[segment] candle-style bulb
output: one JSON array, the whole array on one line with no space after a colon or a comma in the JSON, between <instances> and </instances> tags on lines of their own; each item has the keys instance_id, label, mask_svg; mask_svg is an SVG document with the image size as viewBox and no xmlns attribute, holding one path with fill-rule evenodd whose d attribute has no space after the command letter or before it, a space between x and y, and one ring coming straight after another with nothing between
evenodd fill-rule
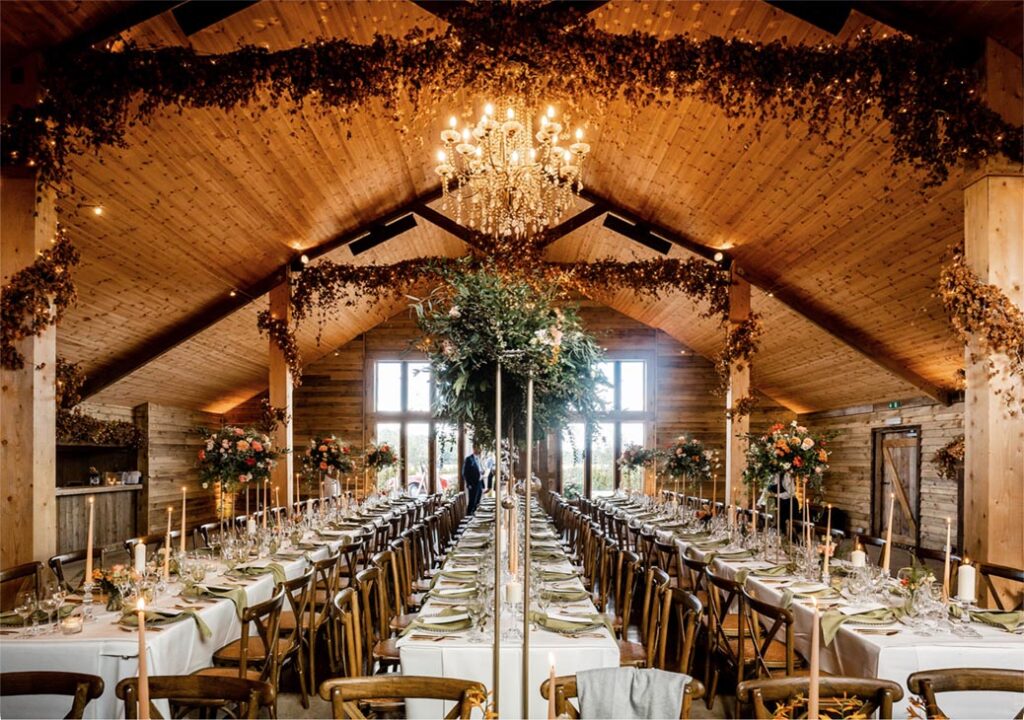
<instances>
[{"instance_id":1,"label":"candle-style bulb","mask_svg":"<svg viewBox=\"0 0 1024 720\"><path fill-rule=\"evenodd\" d=\"M555 110L553 106L549 105L547 108L546 113L547 118L552 119L554 118L555 114Z\"/></svg>"},{"instance_id":2,"label":"candle-style bulb","mask_svg":"<svg viewBox=\"0 0 1024 720\"><path fill-rule=\"evenodd\" d=\"M577 128L575 132L575 139L578 141L582 140L583 136L583 132L582 128Z\"/></svg>"},{"instance_id":3,"label":"candle-style bulb","mask_svg":"<svg viewBox=\"0 0 1024 720\"><path fill-rule=\"evenodd\" d=\"M515 112L513 108L509 107L506 114L508 120L513 120L515 117Z\"/></svg>"},{"instance_id":4,"label":"candle-style bulb","mask_svg":"<svg viewBox=\"0 0 1024 720\"><path fill-rule=\"evenodd\" d=\"M439 149L437 156L438 162L443 163L447 162L447 155L445 151Z\"/></svg>"},{"instance_id":5,"label":"candle-style bulb","mask_svg":"<svg viewBox=\"0 0 1024 720\"><path fill-rule=\"evenodd\" d=\"M492 116L493 114L493 108L492 104L488 103L485 106L484 111L484 115L488 117Z\"/></svg>"},{"instance_id":6,"label":"candle-style bulb","mask_svg":"<svg viewBox=\"0 0 1024 720\"><path fill-rule=\"evenodd\" d=\"M457 119L454 115L452 116L451 116L449 120L449 124L450 128L455 129L457 125Z\"/></svg>"}]
</instances>

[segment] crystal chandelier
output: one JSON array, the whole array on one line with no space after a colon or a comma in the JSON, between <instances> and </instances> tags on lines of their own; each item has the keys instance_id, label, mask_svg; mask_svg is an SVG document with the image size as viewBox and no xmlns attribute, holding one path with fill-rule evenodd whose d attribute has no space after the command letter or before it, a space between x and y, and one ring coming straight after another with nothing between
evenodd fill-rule
<instances>
[{"instance_id":1,"label":"crystal chandelier","mask_svg":"<svg viewBox=\"0 0 1024 720\"><path fill-rule=\"evenodd\" d=\"M538 122L521 102L511 102L505 110L503 119L496 116L493 105L487 104L477 125L458 129L458 120L453 116L441 136L444 148L438 152L438 164L434 170L441 177L443 192L443 207L457 222L497 238L527 238L557 223L572 206L575 198L582 190L583 163L591 147L582 141L582 128L575 131L575 141L566 148L559 145L565 128L556 120L554 108L549 106Z\"/></svg>"}]
</instances>

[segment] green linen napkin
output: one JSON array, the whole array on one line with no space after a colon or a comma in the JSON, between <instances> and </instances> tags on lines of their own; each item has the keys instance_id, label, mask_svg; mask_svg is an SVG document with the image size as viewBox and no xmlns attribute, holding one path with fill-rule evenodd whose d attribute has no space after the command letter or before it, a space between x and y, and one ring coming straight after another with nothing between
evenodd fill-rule
<instances>
[{"instance_id":1,"label":"green linen napkin","mask_svg":"<svg viewBox=\"0 0 1024 720\"><path fill-rule=\"evenodd\" d=\"M410 624L402 633L402 637L416 630L439 631L460 631L472 629L472 620L468 616L464 619L451 622L439 623L430 621L430 616L425 617L421 615L415 618ZM460 614L466 614L466 610L459 610L455 608L447 608L436 614L439 616L450 616Z\"/></svg>"},{"instance_id":2,"label":"green linen napkin","mask_svg":"<svg viewBox=\"0 0 1024 720\"><path fill-rule=\"evenodd\" d=\"M710 534L706 532L694 532L690 533L677 533L677 537L685 541L693 543L709 538Z\"/></svg>"},{"instance_id":3,"label":"green linen napkin","mask_svg":"<svg viewBox=\"0 0 1024 720\"><path fill-rule=\"evenodd\" d=\"M202 638L207 639L213 635L209 627L195 611L189 610L174 611L172 612L155 609L150 609L145 611L147 625L166 625L179 622L189 618L193 620ZM138 620L136 611L125 611L120 621L121 625L137 627Z\"/></svg>"},{"instance_id":4,"label":"green linen napkin","mask_svg":"<svg viewBox=\"0 0 1024 720\"><path fill-rule=\"evenodd\" d=\"M727 560L739 560L748 559L754 557L755 553L750 550L734 550L732 551L714 551L708 554L705 558L705 562L711 563L714 559Z\"/></svg>"},{"instance_id":5,"label":"green linen napkin","mask_svg":"<svg viewBox=\"0 0 1024 720\"><path fill-rule=\"evenodd\" d=\"M804 598L829 599L839 597L839 593L833 588L824 588L819 590L808 592L803 592L796 590L792 591L796 597Z\"/></svg>"},{"instance_id":6,"label":"green linen napkin","mask_svg":"<svg viewBox=\"0 0 1024 720\"><path fill-rule=\"evenodd\" d=\"M248 566L235 568L227 573L228 576L238 577L245 576L257 576L272 573L276 584L283 584L286 580L286 574L284 568L278 563L272 562L265 566Z\"/></svg>"},{"instance_id":7,"label":"green linen napkin","mask_svg":"<svg viewBox=\"0 0 1024 720\"><path fill-rule=\"evenodd\" d=\"M837 610L827 610L821 617L822 638L826 646L830 645L842 624L852 620L855 624L878 625L886 625L898 620L899 614L895 608L879 608L877 609L852 615L846 615Z\"/></svg>"},{"instance_id":8,"label":"green linen napkin","mask_svg":"<svg viewBox=\"0 0 1024 720\"><path fill-rule=\"evenodd\" d=\"M969 612L971 620L994 626L999 627L1009 632L1013 632L1024 625L1024 611L989 611L973 610ZM962 608L956 605L950 605L950 614L958 619L962 616Z\"/></svg>"},{"instance_id":9,"label":"green linen napkin","mask_svg":"<svg viewBox=\"0 0 1024 720\"><path fill-rule=\"evenodd\" d=\"M750 574L755 576L768 577L781 577L789 574L794 571L789 565L778 565L773 567L750 570Z\"/></svg>"},{"instance_id":10,"label":"green linen napkin","mask_svg":"<svg viewBox=\"0 0 1024 720\"><path fill-rule=\"evenodd\" d=\"M12 611L0 613L0 626L11 627L21 627L23 623L23 618ZM28 619L28 623L30 626L34 620L37 623L46 623L49 619L45 611L37 609ZM59 616L62 619L71 614L74 610L76 606L71 604L65 604L60 607Z\"/></svg>"},{"instance_id":11,"label":"green linen napkin","mask_svg":"<svg viewBox=\"0 0 1024 720\"><path fill-rule=\"evenodd\" d=\"M542 580L552 582L570 580L579 576L579 572L571 571L541 570L539 574Z\"/></svg>"},{"instance_id":12,"label":"green linen napkin","mask_svg":"<svg viewBox=\"0 0 1024 720\"><path fill-rule=\"evenodd\" d=\"M201 597L207 597L219 599L229 599L234 603L238 616L241 617L247 606L247 595L244 589L240 588L230 588L214 586L196 586L192 588L184 590L181 594L183 597L195 599Z\"/></svg>"},{"instance_id":13,"label":"green linen napkin","mask_svg":"<svg viewBox=\"0 0 1024 720\"><path fill-rule=\"evenodd\" d=\"M706 542L696 542L692 543L693 547L699 550L704 551L716 550L728 546L730 540L726 539L722 539Z\"/></svg>"},{"instance_id":14,"label":"green linen napkin","mask_svg":"<svg viewBox=\"0 0 1024 720\"><path fill-rule=\"evenodd\" d=\"M478 570L460 569L449 569L445 568L439 574L440 576L457 580L474 580L478 574Z\"/></svg>"},{"instance_id":15,"label":"green linen napkin","mask_svg":"<svg viewBox=\"0 0 1024 720\"><path fill-rule=\"evenodd\" d=\"M583 632L592 632L606 627L612 633L612 628L607 617L599 613L587 615L588 623L566 621L549 617L547 613L531 612L530 616L532 622L545 629L559 634L574 635Z\"/></svg>"},{"instance_id":16,"label":"green linen napkin","mask_svg":"<svg viewBox=\"0 0 1024 720\"><path fill-rule=\"evenodd\" d=\"M531 557L536 560L558 560L564 558L564 554L563 553L539 549L537 550L531 550Z\"/></svg>"},{"instance_id":17,"label":"green linen napkin","mask_svg":"<svg viewBox=\"0 0 1024 720\"><path fill-rule=\"evenodd\" d=\"M477 594L477 589L475 585L465 587L449 588L432 588L429 594L434 597L441 598L458 598L469 597Z\"/></svg>"},{"instance_id":18,"label":"green linen napkin","mask_svg":"<svg viewBox=\"0 0 1024 720\"><path fill-rule=\"evenodd\" d=\"M554 601L578 601L588 599L591 595L585 590L571 590L549 589L545 589L541 591L541 597Z\"/></svg>"}]
</instances>

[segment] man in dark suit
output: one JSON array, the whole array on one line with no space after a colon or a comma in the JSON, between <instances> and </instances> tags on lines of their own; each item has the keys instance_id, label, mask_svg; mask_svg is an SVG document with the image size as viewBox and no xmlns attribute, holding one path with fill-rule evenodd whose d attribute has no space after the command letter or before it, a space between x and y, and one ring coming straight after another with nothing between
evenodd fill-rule
<instances>
[{"instance_id":1,"label":"man in dark suit","mask_svg":"<svg viewBox=\"0 0 1024 720\"><path fill-rule=\"evenodd\" d=\"M480 502L483 490L484 474L483 463L480 457L480 446L474 445L472 454L465 458L462 470L463 477L468 494L468 514L473 514Z\"/></svg>"}]
</instances>

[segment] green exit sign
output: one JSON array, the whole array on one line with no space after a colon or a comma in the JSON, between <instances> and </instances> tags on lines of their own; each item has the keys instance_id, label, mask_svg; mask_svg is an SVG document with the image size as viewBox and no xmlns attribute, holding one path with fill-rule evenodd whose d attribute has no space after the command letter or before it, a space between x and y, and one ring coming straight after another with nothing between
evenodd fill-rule
<instances>
[{"instance_id":1,"label":"green exit sign","mask_svg":"<svg viewBox=\"0 0 1024 720\"><path fill-rule=\"evenodd\" d=\"M888 408L891 409L897 409L901 407L902 405L901 401L895 400L894 401L890 401L888 404Z\"/></svg>"}]
</instances>

